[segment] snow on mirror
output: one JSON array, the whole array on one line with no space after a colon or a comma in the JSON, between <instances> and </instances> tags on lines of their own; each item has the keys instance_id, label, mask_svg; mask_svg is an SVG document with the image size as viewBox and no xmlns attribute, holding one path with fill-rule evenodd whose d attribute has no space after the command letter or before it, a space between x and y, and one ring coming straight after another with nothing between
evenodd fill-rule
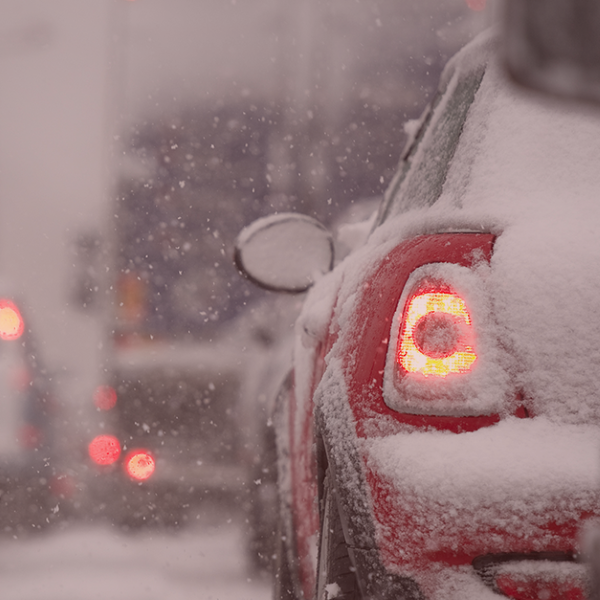
<instances>
[{"instance_id":1,"label":"snow on mirror","mask_svg":"<svg viewBox=\"0 0 600 600\"><path fill-rule=\"evenodd\" d=\"M331 270L333 263L333 240L331 234L317 221L308 216L292 213L283 213L259 219L244 229L237 238L235 248L235 261L238 268L245 276L258 285L269 290L297 293L305 291L321 276Z\"/></svg>"}]
</instances>

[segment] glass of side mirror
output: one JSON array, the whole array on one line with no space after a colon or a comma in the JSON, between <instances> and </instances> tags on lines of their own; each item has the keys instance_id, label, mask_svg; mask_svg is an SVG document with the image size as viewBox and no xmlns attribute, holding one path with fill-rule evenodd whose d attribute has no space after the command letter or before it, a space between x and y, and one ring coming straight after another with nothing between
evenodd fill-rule
<instances>
[{"instance_id":1,"label":"glass of side mirror","mask_svg":"<svg viewBox=\"0 0 600 600\"><path fill-rule=\"evenodd\" d=\"M333 238L327 229L316 220L308 216L294 213L282 213L257 220L242 231L236 240L234 259L237 267L243 275L259 286L268 290L295 293L303 292L313 285L317 279L332 269L334 260L334 249Z\"/></svg>"}]
</instances>

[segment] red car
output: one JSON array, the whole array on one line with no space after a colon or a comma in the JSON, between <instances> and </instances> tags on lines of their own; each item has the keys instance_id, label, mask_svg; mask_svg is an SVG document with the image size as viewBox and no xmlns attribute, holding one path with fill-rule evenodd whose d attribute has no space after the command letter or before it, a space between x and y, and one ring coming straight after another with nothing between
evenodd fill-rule
<instances>
[{"instance_id":1,"label":"red car","mask_svg":"<svg viewBox=\"0 0 600 600\"><path fill-rule=\"evenodd\" d=\"M487 32L462 50L445 68L438 93L420 121L407 125L411 138L377 215L364 227L369 239L330 272L332 238L306 217L279 214L251 225L238 238L236 261L242 270L267 287L297 291L314 283L297 324L293 370L278 397L276 414L281 520L276 586L276 599L458 599L573 600L584 598L589 580L582 556L586 523L600 516L600 279L596 267L600 261L600 115L595 109L564 106L512 88L499 65L496 36Z\"/></svg>"}]
</instances>

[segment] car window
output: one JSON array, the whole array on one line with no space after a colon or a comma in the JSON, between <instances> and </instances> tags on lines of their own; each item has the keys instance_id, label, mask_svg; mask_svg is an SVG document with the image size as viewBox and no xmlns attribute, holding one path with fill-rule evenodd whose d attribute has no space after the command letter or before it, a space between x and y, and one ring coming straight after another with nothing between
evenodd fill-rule
<instances>
[{"instance_id":1,"label":"car window","mask_svg":"<svg viewBox=\"0 0 600 600\"><path fill-rule=\"evenodd\" d=\"M386 219L390 211L392 200L395 198L405 179L415 153L420 144L429 125L433 114L438 103L442 96L439 90L431 103L428 104L419 121L415 135L409 139L405 148L402 153L400 163L397 171L387 190L381 205L379 211L375 226L377 226Z\"/></svg>"},{"instance_id":2,"label":"car window","mask_svg":"<svg viewBox=\"0 0 600 600\"><path fill-rule=\"evenodd\" d=\"M455 72L449 79L448 85L440 90L423 116L417 134L403 154L399 170L389 189L381 209L378 224L390 217L415 207L431 205L439 198L466 119L467 114L483 77L485 65L481 64L475 69L464 72Z\"/></svg>"}]
</instances>

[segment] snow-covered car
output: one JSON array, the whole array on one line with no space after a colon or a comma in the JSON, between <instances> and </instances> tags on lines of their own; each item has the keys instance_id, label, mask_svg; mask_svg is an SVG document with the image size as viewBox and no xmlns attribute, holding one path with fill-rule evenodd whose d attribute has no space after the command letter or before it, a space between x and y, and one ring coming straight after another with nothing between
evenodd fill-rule
<instances>
[{"instance_id":1,"label":"snow-covered car","mask_svg":"<svg viewBox=\"0 0 600 600\"><path fill-rule=\"evenodd\" d=\"M272 289L295 291L312 286L297 322L292 374L280 392L275 408L281 510L275 597L279 599L491 599L507 596L516 600L585 598L587 571L582 557L586 525L600 516L600 283L595 268L600 259L600 114L594 108L567 106L526 93L510 85L499 62L496 34L487 31L457 54L444 69L438 93L420 120L406 124L411 137L365 243L330 272L332 239L306 216L275 215L250 225L237 239L237 264L254 280Z\"/></svg>"},{"instance_id":2,"label":"snow-covered car","mask_svg":"<svg viewBox=\"0 0 600 600\"><path fill-rule=\"evenodd\" d=\"M194 520L194 511L208 500L219 498L224 502L233 502L241 492L245 479L236 408L241 367L234 346L216 342L212 344L182 342L177 344L162 342L140 344L115 349L106 384L99 387L94 397L98 418L88 444L89 493L92 503L91 512L127 529L137 529L146 525L180 527Z\"/></svg>"},{"instance_id":3,"label":"snow-covered car","mask_svg":"<svg viewBox=\"0 0 600 600\"><path fill-rule=\"evenodd\" d=\"M36 346L31 324L25 316L25 311L13 294L0 295L0 531L12 536L43 529L69 513L70 505L71 480L61 468L61 458L56 445L59 416L59 407L53 395L51 378Z\"/></svg>"}]
</instances>

